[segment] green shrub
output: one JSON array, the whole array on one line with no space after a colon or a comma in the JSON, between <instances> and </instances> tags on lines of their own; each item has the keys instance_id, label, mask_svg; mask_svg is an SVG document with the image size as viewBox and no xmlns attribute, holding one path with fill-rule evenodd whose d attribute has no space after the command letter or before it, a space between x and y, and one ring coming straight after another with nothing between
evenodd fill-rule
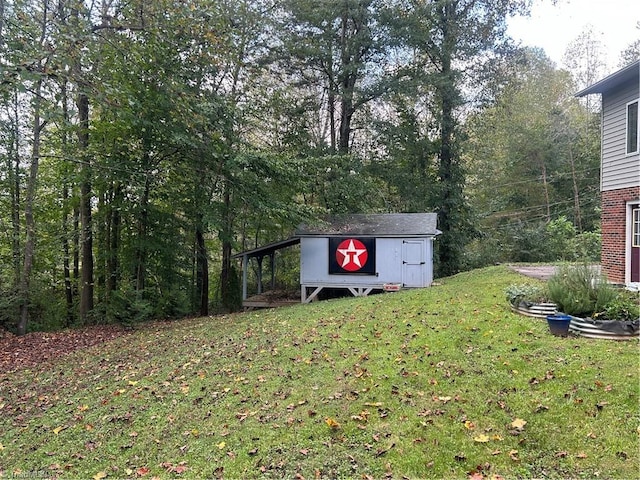
<instances>
[{"instance_id":1,"label":"green shrub","mask_svg":"<svg viewBox=\"0 0 640 480\"><path fill-rule=\"evenodd\" d=\"M512 284L505 291L506 298L509 303L516 306L522 303L528 304L549 302L549 292L545 285L541 284L540 285L530 284Z\"/></svg>"},{"instance_id":2,"label":"green shrub","mask_svg":"<svg viewBox=\"0 0 640 480\"><path fill-rule=\"evenodd\" d=\"M586 264L572 266L566 265L561 267L549 280L547 285L551 300L558 305L558 310L570 315L579 316L590 316L599 311L616 298L616 290L608 284L605 277L594 267Z\"/></svg>"},{"instance_id":3,"label":"green shrub","mask_svg":"<svg viewBox=\"0 0 640 480\"><path fill-rule=\"evenodd\" d=\"M576 230L573 224L564 216L560 217L547 223L545 231L547 239L547 256L551 261L562 260L570 260L572 255L570 245L576 234Z\"/></svg>"},{"instance_id":4,"label":"green shrub","mask_svg":"<svg viewBox=\"0 0 640 480\"><path fill-rule=\"evenodd\" d=\"M594 315L594 318L611 320L632 321L640 318L639 294L630 292L625 290L620 290L614 299L604 305L600 311Z\"/></svg>"},{"instance_id":5,"label":"green shrub","mask_svg":"<svg viewBox=\"0 0 640 480\"><path fill-rule=\"evenodd\" d=\"M125 289L112 292L106 310L106 316L109 323L117 323L127 327L132 327L151 318L153 311L153 306L138 293L131 289Z\"/></svg>"},{"instance_id":6,"label":"green shrub","mask_svg":"<svg viewBox=\"0 0 640 480\"><path fill-rule=\"evenodd\" d=\"M482 234L479 238L474 239L467 244L462 259L462 266L463 270L471 270L495 264L511 260L505 253L505 245L501 242L499 238L493 237L489 235Z\"/></svg>"},{"instance_id":7,"label":"green shrub","mask_svg":"<svg viewBox=\"0 0 640 480\"><path fill-rule=\"evenodd\" d=\"M599 262L601 254L601 234L599 230L598 231L588 232L584 232L577 235L570 241L569 246L574 256L574 260L586 262Z\"/></svg>"}]
</instances>

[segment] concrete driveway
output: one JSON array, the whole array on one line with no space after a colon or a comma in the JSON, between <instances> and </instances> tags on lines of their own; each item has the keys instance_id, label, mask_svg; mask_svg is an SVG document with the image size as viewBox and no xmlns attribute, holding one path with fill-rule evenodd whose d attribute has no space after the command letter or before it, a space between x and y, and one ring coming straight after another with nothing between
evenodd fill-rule
<instances>
[{"instance_id":1,"label":"concrete driveway","mask_svg":"<svg viewBox=\"0 0 640 480\"><path fill-rule=\"evenodd\" d=\"M529 266L523 265L510 265L509 267L513 270L521 274L529 277L536 278L542 280L548 280L556 271L558 267L553 265L533 265ZM599 272L601 268L599 264L591 266Z\"/></svg>"},{"instance_id":2,"label":"concrete driveway","mask_svg":"<svg viewBox=\"0 0 640 480\"><path fill-rule=\"evenodd\" d=\"M540 265L530 266L510 265L511 269L521 274L529 277L536 278L542 280L548 280L556 271L557 267L552 265Z\"/></svg>"}]
</instances>

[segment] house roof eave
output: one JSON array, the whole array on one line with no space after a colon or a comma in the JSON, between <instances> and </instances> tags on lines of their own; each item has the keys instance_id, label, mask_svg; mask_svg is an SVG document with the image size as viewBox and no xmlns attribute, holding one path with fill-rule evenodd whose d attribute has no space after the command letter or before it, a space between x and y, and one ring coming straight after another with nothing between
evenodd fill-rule
<instances>
[{"instance_id":1,"label":"house roof eave","mask_svg":"<svg viewBox=\"0 0 640 480\"><path fill-rule=\"evenodd\" d=\"M578 92L573 96L578 97L583 97L590 94L604 93L622 84L635 78L638 79L640 75L640 59L627 66L615 72L601 80Z\"/></svg>"}]
</instances>

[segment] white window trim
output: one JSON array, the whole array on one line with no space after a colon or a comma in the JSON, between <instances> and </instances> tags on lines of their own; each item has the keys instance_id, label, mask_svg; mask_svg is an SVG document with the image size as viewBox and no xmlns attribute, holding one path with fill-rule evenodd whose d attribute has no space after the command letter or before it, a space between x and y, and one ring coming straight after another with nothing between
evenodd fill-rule
<instances>
[{"instance_id":1,"label":"white window trim","mask_svg":"<svg viewBox=\"0 0 640 480\"><path fill-rule=\"evenodd\" d=\"M640 152L640 99L636 99L632 101L627 103L625 107L625 156L635 155ZM629 144L629 140L628 136L629 130L629 106L637 103L638 107L637 111L638 113L638 117L636 133L636 151L628 151L627 148Z\"/></svg>"}]
</instances>

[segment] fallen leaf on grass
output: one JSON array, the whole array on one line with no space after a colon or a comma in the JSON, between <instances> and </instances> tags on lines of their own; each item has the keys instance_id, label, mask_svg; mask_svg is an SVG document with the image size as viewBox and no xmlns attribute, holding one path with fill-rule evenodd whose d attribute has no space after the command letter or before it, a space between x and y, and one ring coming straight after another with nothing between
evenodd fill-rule
<instances>
[{"instance_id":1,"label":"fallen leaf on grass","mask_svg":"<svg viewBox=\"0 0 640 480\"><path fill-rule=\"evenodd\" d=\"M376 457L380 457L384 455L388 452L393 448L395 447L395 443L393 443L387 448L381 448L376 451L375 456Z\"/></svg>"},{"instance_id":2,"label":"fallen leaf on grass","mask_svg":"<svg viewBox=\"0 0 640 480\"><path fill-rule=\"evenodd\" d=\"M536 413L541 413L541 412L549 410L549 407L541 404L540 404L536 407L535 412Z\"/></svg>"},{"instance_id":3,"label":"fallen leaf on grass","mask_svg":"<svg viewBox=\"0 0 640 480\"><path fill-rule=\"evenodd\" d=\"M518 456L518 450L512 450L509 452L509 456L513 461L517 461L516 462L520 460Z\"/></svg>"},{"instance_id":4,"label":"fallen leaf on grass","mask_svg":"<svg viewBox=\"0 0 640 480\"><path fill-rule=\"evenodd\" d=\"M95 480L101 480L107 477L107 473L103 471L101 471L97 473L92 477Z\"/></svg>"},{"instance_id":5,"label":"fallen leaf on grass","mask_svg":"<svg viewBox=\"0 0 640 480\"><path fill-rule=\"evenodd\" d=\"M583 452L581 452L576 455L576 458L581 459L587 458L587 454Z\"/></svg>"},{"instance_id":6,"label":"fallen leaf on grass","mask_svg":"<svg viewBox=\"0 0 640 480\"><path fill-rule=\"evenodd\" d=\"M490 440L488 436L483 434L481 434L479 435L474 437L473 440L478 443L486 443Z\"/></svg>"},{"instance_id":7,"label":"fallen leaf on grass","mask_svg":"<svg viewBox=\"0 0 640 480\"><path fill-rule=\"evenodd\" d=\"M528 422L524 420L519 418L516 418L511 424L512 427L520 431L523 430L524 427L527 423Z\"/></svg>"},{"instance_id":8,"label":"fallen leaf on grass","mask_svg":"<svg viewBox=\"0 0 640 480\"><path fill-rule=\"evenodd\" d=\"M144 476L150 473L150 469L147 467L141 467L136 470L136 474L139 476Z\"/></svg>"},{"instance_id":9,"label":"fallen leaf on grass","mask_svg":"<svg viewBox=\"0 0 640 480\"><path fill-rule=\"evenodd\" d=\"M188 470L188 468L185 463L186 462L180 462L179 464L175 465L173 463L169 462L163 462L160 466L166 469L168 473L172 473L181 474Z\"/></svg>"},{"instance_id":10,"label":"fallen leaf on grass","mask_svg":"<svg viewBox=\"0 0 640 480\"><path fill-rule=\"evenodd\" d=\"M358 421L365 422L367 422L368 417L370 416L370 412L367 410L363 410L357 415L353 415L352 414L351 419Z\"/></svg>"},{"instance_id":11,"label":"fallen leaf on grass","mask_svg":"<svg viewBox=\"0 0 640 480\"><path fill-rule=\"evenodd\" d=\"M340 428L340 424L335 420L333 418L327 417L325 420L325 421L329 428L334 429L338 429Z\"/></svg>"},{"instance_id":12,"label":"fallen leaf on grass","mask_svg":"<svg viewBox=\"0 0 640 480\"><path fill-rule=\"evenodd\" d=\"M468 420L464 422L464 424L465 428L469 430L473 430L475 428L475 424L472 422Z\"/></svg>"},{"instance_id":13,"label":"fallen leaf on grass","mask_svg":"<svg viewBox=\"0 0 640 480\"><path fill-rule=\"evenodd\" d=\"M57 435L62 431L68 429L66 428L70 428L66 425L62 425L64 426L60 426L53 429L53 433L56 435Z\"/></svg>"},{"instance_id":14,"label":"fallen leaf on grass","mask_svg":"<svg viewBox=\"0 0 640 480\"><path fill-rule=\"evenodd\" d=\"M226 442L223 441L221 442L220 443L216 445L218 449L222 450L223 449L226 447Z\"/></svg>"}]
</instances>

